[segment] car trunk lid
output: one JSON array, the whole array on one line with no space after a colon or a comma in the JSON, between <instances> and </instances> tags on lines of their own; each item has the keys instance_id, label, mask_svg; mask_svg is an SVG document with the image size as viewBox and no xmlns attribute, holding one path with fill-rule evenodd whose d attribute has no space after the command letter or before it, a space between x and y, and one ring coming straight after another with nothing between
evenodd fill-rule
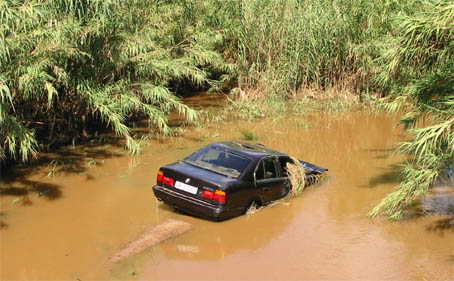
<instances>
[{"instance_id":1,"label":"car trunk lid","mask_svg":"<svg viewBox=\"0 0 454 281\"><path fill-rule=\"evenodd\" d=\"M173 179L173 185L163 183L165 187L170 188L174 191L199 199L201 199L214 204L221 203L225 203L225 196L226 188L230 182L235 181L236 179L205 169L197 167L185 162L181 161L176 163L165 166L160 169L165 177ZM219 197L224 196L224 201Z\"/></svg>"}]
</instances>

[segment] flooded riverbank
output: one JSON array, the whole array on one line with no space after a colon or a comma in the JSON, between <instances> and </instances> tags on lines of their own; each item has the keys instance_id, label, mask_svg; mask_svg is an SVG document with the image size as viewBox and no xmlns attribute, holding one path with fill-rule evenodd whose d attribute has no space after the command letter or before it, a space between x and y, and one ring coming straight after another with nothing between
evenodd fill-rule
<instances>
[{"instance_id":1,"label":"flooded riverbank","mask_svg":"<svg viewBox=\"0 0 454 281\"><path fill-rule=\"evenodd\" d=\"M151 280L307 280L311 279L388 280L452 280L454 273L454 225L449 224L453 214L424 216L401 222L389 222L381 219L371 220L365 214L398 184L397 166L404 159L391 153L396 144L403 139L402 131L395 126L398 118L379 113L372 114L363 110L344 113L314 113L303 115L289 115L278 119L241 122L216 123L202 128L191 128L180 137L152 141L141 156L132 158L116 147L77 147L60 158L68 161L68 168L48 177L49 169L29 171L15 182L8 183L9 192L3 192L0 198L2 217L5 226L1 231L1 258L0 279L5 280L87 280L128 279ZM242 139L245 132L249 132L258 138L258 142L330 169L328 179L316 187L309 188L298 198L286 201L261 209L255 213L220 223L216 223L180 214L156 201L151 190L159 166L182 158L209 142ZM147 228L168 219L175 219L190 223L193 230L111 267L107 262L108 258ZM25 201L13 193L24 187L35 188Z\"/></svg>"}]
</instances>

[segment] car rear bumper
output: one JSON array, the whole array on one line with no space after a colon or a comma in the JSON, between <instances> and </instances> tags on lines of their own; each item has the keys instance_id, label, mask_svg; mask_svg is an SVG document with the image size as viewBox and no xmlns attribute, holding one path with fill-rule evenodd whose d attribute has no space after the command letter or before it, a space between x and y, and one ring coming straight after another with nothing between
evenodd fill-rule
<instances>
[{"instance_id":1,"label":"car rear bumper","mask_svg":"<svg viewBox=\"0 0 454 281\"><path fill-rule=\"evenodd\" d=\"M155 195L158 199L171 206L177 209L195 216L207 218L218 221L220 221L244 214L244 208L228 208L224 206L220 206L212 205L202 200L197 199L171 190L167 188L162 187L158 185L153 186L153 191Z\"/></svg>"}]
</instances>

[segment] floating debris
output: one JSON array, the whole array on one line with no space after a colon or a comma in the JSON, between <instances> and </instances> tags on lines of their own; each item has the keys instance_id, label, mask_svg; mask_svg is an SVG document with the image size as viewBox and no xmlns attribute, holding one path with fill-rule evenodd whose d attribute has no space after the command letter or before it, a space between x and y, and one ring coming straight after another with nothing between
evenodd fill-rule
<instances>
[{"instance_id":1,"label":"floating debris","mask_svg":"<svg viewBox=\"0 0 454 281\"><path fill-rule=\"evenodd\" d=\"M139 239L131 242L124 248L116 254L110 258L110 262L117 262L139 253L168 239L173 238L184 233L188 231L192 228L191 224L181 221L170 219L144 232Z\"/></svg>"}]
</instances>

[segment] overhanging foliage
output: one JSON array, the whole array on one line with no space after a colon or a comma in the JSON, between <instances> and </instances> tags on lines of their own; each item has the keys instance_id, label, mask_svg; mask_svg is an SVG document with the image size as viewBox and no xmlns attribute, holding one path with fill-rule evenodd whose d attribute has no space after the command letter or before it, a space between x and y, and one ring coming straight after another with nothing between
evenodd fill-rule
<instances>
[{"instance_id":1,"label":"overhanging foliage","mask_svg":"<svg viewBox=\"0 0 454 281\"><path fill-rule=\"evenodd\" d=\"M200 23L201 15L211 12L201 2L185 1L89 0L61 0L39 1L0 0L0 159L21 157L25 161L38 150L38 145L77 139L107 126L126 139L126 147L132 152L138 152L137 142L133 138L128 121L140 117L150 120L150 128L166 133L170 131L166 116L172 111L178 111L189 123L197 119L197 112L182 103L172 91L180 83L206 88L217 85L212 77L234 73L234 65L226 63L220 53L224 40L222 30Z\"/></svg>"},{"instance_id":2,"label":"overhanging foliage","mask_svg":"<svg viewBox=\"0 0 454 281\"><path fill-rule=\"evenodd\" d=\"M426 1L421 8L420 12L410 16L402 16L396 19L398 26L396 35L390 36L381 58L384 66L380 78L382 85L392 90L394 97L393 102L388 104L388 108L395 110L403 107L407 112L402 121L414 136L412 140L402 143L400 147L400 153L408 154L411 158L405 166L403 172L403 180L396 191L390 194L370 212L373 217L382 213L393 219L398 219L403 217L407 208L418 198L426 193L433 183L442 177L445 170L451 168L454 162L454 23L454 4L450 1Z\"/></svg>"}]
</instances>

